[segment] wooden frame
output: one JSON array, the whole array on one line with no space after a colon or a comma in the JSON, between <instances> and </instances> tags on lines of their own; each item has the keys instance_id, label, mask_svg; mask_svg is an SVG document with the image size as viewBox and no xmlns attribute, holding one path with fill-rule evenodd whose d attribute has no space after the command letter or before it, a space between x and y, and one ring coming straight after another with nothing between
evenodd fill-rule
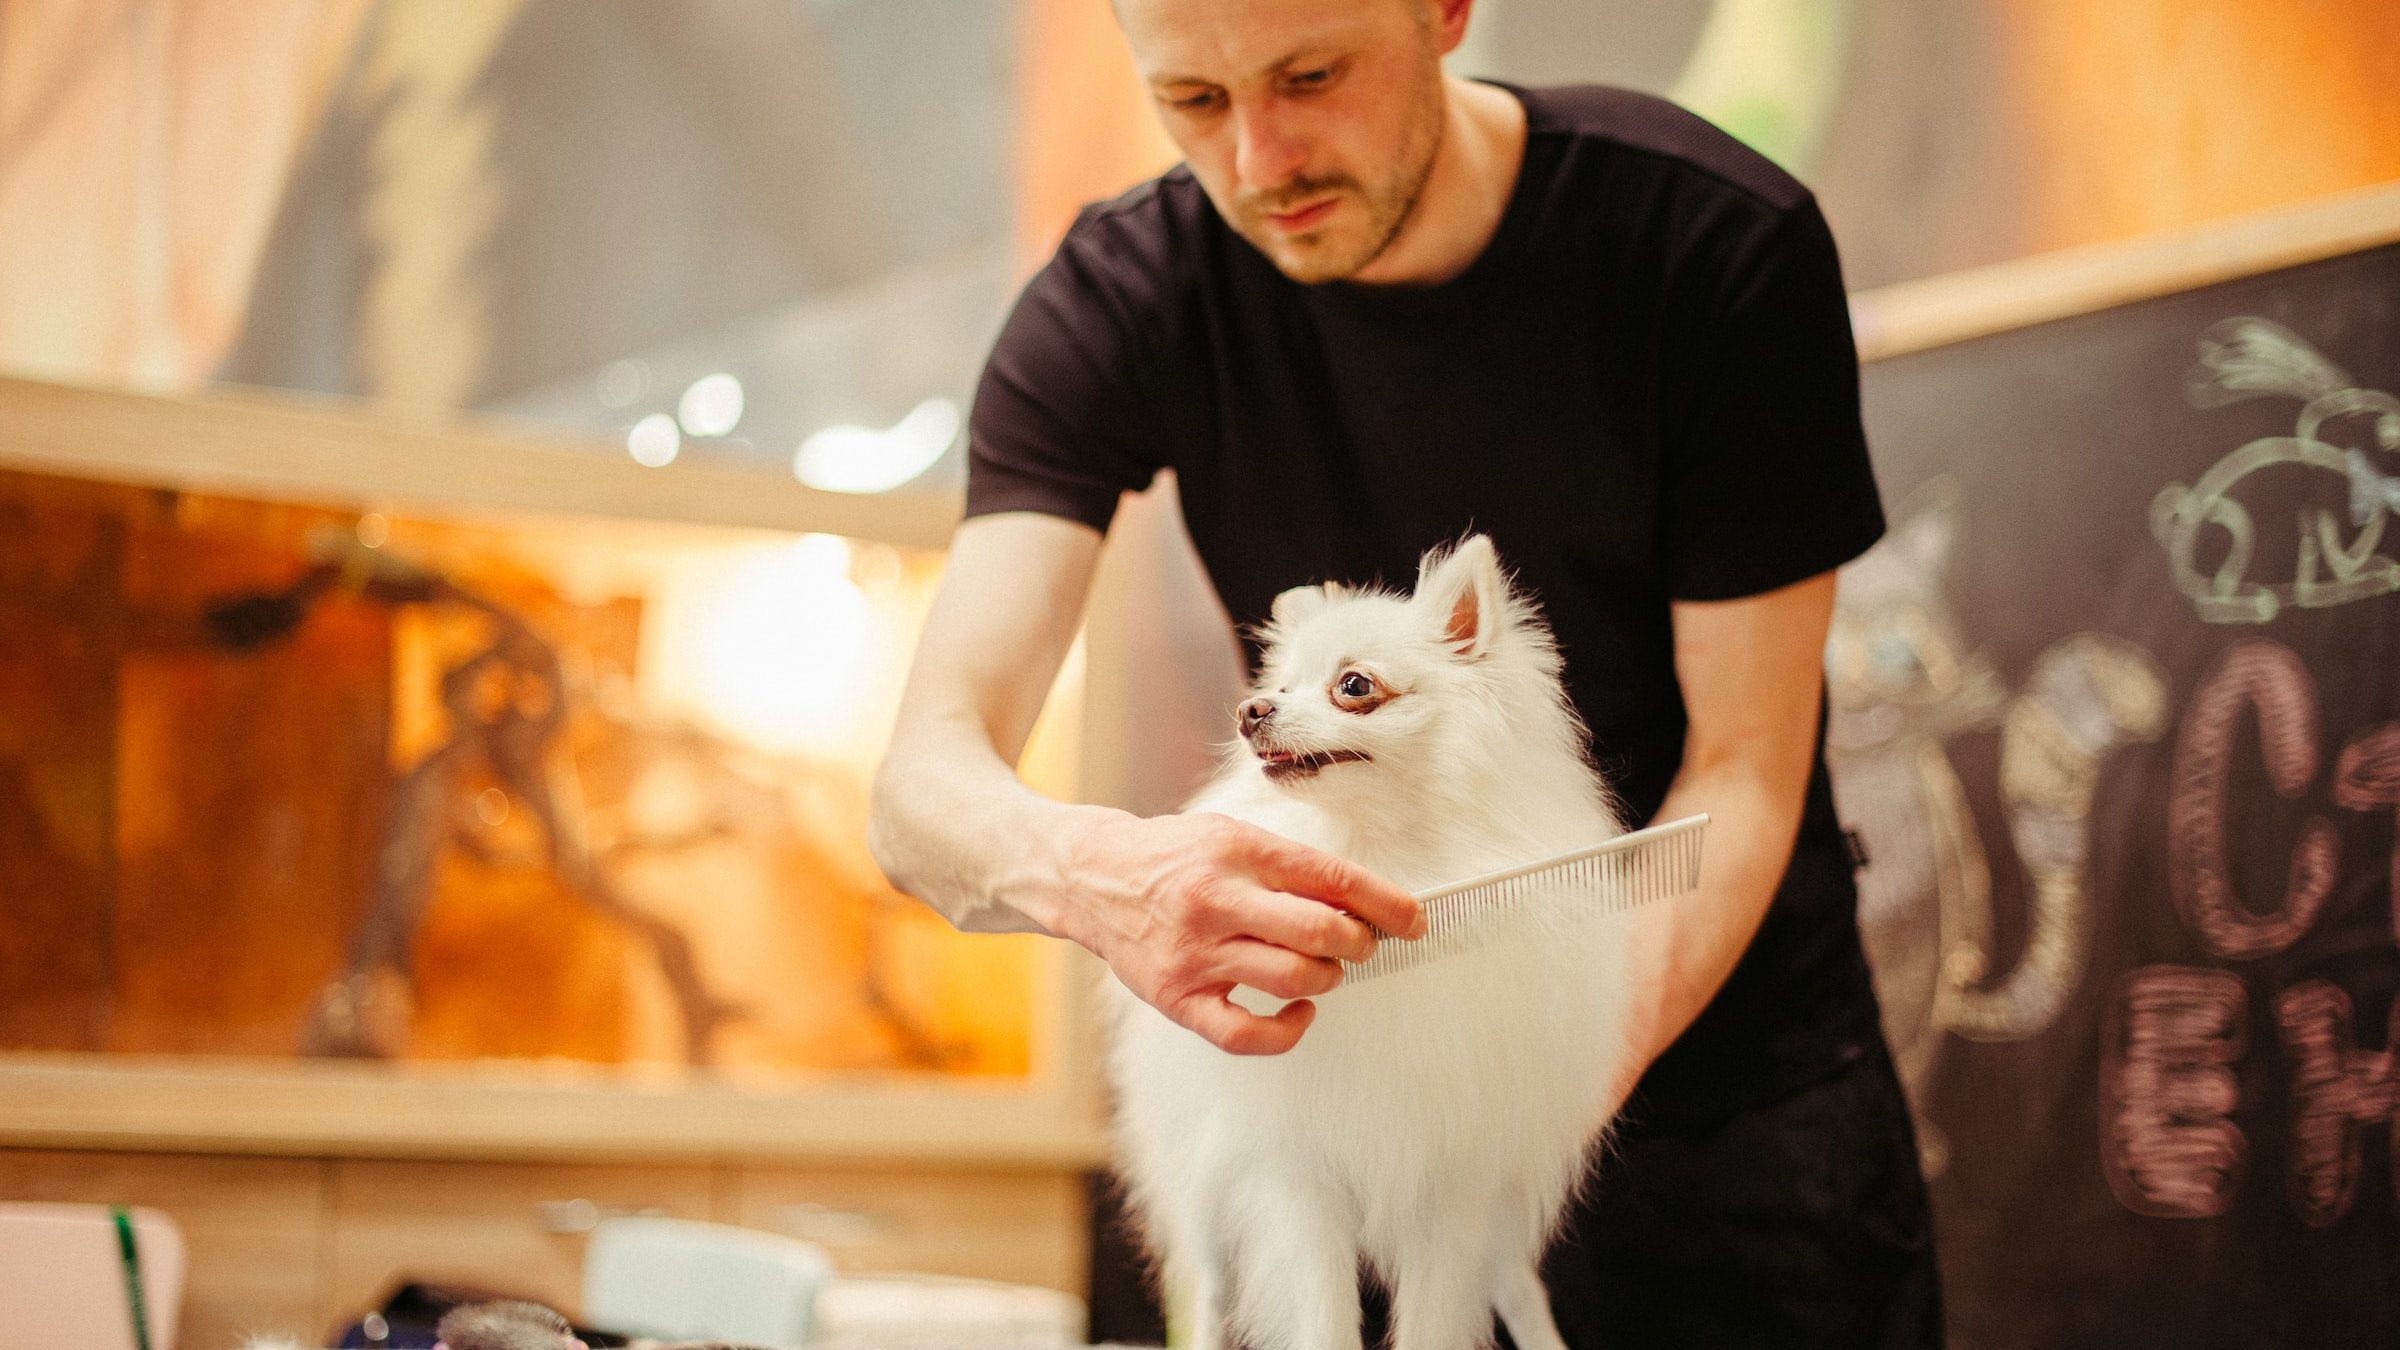
<instances>
[{"instance_id":1,"label":"wooden frame","mask_svg":"<svg viewBox=\"0 0 2400 1350\"><path fill-rule=\"evenodd\" d=\"M169 397L0 377L0 467L272 501L341 506L450 518L503 511L833 533L903 545L942 547L959 517L961 493L923 489L855 495L809 489L787 474L685 461L652 470L598 439L577 441L549 429L491 419L362 407L255 389L229 388L194 397Z\"/></svg>"},{"instance_id":2,"label":"wooden frame","mask_svg":"<svg viewBox=\"0 0 2400 1350\"><path fill-rule=\"evenodd\" d=\"M2389 183L2311 202L2252 213L2177 231L2057 252L1862 292L1851 297L1852 318L1862 361L1869 362L2349 253L2400 240L2400 183Z\"/></svg>"},{"instance_id":3,"label":"wooden frame","mask_svg":"<svg viewBox=\"0 0 2400 1350\"><path fill-rule=\"evenodd\" d=\"M1087 999L1095 962L1056 943L1045 957L1031 1074L1024 1080L992 1082L906 1074L783 1076L757 1086L692 1080L680 1071L559 1070L539 1065L446 1068L30 1053L0 1056L0 1146L311 1156L573 1160L890 1162L1080 1168L1099 1165L1107 1154Z\"/></svg>"},{"instance_id":4,"label":"wooden frame","mask_svg":"<svg viewBox=\"0 0 2400 1350\"><path fill-rule=\"evenodd\" d=\"M0 1054L0 1146L374 1157L900 1162L1080 1168L1101 1162L1106 1149L1088 1005L1095 963L1062 943L1039 958L1030 1074L1006 1081L892 1072L712 1080L683 1073L526 1065L442 1067L53 1053ZM248 390L175 398L0 378L0 467L133 484L459 520L500 514L535 531L592 532L595 518L837 533L918 547L943 545L959 513L955 492L852 497L816 491L772 473L684 463L653 471L604 445L581 446L476 419L421 419Z\"/></svg>"}]
</instances>

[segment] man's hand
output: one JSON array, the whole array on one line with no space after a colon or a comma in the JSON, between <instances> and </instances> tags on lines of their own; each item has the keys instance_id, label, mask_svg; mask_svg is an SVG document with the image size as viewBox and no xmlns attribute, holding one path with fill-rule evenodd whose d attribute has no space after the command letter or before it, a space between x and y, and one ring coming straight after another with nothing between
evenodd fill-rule
<instances>
[{"instance_id":1,"label":"man's hand","mask_svg":"<svg viewBox=\"0 0 2400 1350\"><path fill-rule=\"evenodd\" d=\"M1059 931L1100 956L1129 989L1172 1020L1233 1054L1278 1054L1293 1048L1314 1017L1313 997L1334 989L1343 978L1339 960L1362 961L1374 953L1377 931L1413 939L1423 931L1421 907L1406 893L1346 861L1225 817L1206 814L1145 819L1113 813L1095 820L1070 839L1062 859L1061 890L1073 896L1058 913ZM1271 1017L1254 1014L1230 1001L1237 983L1290 1002Z\"/></svg>"}]
</instances>

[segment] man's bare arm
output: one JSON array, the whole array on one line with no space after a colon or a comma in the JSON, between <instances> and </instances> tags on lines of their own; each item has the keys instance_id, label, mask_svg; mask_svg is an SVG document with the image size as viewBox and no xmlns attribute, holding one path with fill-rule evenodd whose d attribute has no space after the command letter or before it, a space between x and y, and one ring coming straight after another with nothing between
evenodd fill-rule
<instances>
[{"instance_id":1,"label":"man's bare arm","mask_svg":"<svg viewBox=\"0 0 2400 1350\"><path fill-rule=\"evenodd\" d=\"M970 518L957 530L944 576L918 643L889 749L875 783L869 843L890 879L968 931L1056 931L1054 880L1021 841L1065 829L1091 812L1046 799L1024 787L1013 770L1076 631L1101 542L1097 533L1072 521L1029 514Z\"/></svg>"},{"instance_id":2,"label":"man's bare arm","mask_svg":"<svg viewBox=\"0 0 2400 1350\"><path fill-rule=\"evenodd\" d=\"M1012 770L1076 629L1096 561L1100 535L1083 525L1038 514L1004 513L962 523L918 648L891 744L875 786L869 843L889 878L969 930L1035 929L1074 940L1107 961L1127 987L1179 1023L1236 1053L1276 1053L1296 1043L1315 1011L1306 1000L1340 982L1336 958L1361 959L1374 943L1350 912L1387 931L1413 933L1422 923L1413 899L1348 863L1219 816L1139 818L1118 810L1053 802L1026 788ZM1226 997L1236 983L1295 1001L1272 1018L1251 1015Z\"/></svg>"},{"instance_id":3,"label":"man's bare arm","mask_svg":"<svg viewBox=\"0 0 2400 1350\"><path fill-rule=\"evenodd\" d=\"M1682 765L1657 818L1664 822L1704 811L1711 816L1699 894L1644 911L1639 928L1639 967L1655 982L1637 1003L1635 1033L1643 1067L1667 1048L1715 995L1752 939L1789 865L1812 768L1823 674L1822 653L1832 610L1835 576L1829 572L1761 595L1721 602L1676 602L1672 608L1676 665L1690 719Z\"/></svg>"}]
</instances>

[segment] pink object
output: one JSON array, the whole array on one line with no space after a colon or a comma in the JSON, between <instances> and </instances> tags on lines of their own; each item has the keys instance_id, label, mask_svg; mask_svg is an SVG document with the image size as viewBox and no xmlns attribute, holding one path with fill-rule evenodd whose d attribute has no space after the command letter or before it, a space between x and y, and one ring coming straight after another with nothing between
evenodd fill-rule
<instances>
[{"instance_id":1,"label":"pink object","mask_svg":"<svg viewBox=\"0 0 2400 1350\"><path fill-rule=\"evenodd\" d=\"M138 1350L118 1234L109 1207L97 1205L0 1202L0 1346L0 1350ZM182 1235L170 1217L156 1209L130 1209L151 1350L174 1350L188 1260Z\"/></svg>"}]
</instances>

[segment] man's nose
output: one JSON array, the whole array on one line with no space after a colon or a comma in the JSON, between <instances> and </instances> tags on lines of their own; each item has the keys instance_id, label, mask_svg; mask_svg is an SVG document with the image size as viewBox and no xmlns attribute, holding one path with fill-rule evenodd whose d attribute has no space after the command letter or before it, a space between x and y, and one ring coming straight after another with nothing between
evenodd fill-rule
<instances>
[{"instance_id":1,"label":"man's nose","mask_svg":"<svg viewBox=\"0 0 2400 1350\"><path fill-rule=\"evenodd\" d=\"M1290 133L1287 123L1275 110L1256 107L1236 113L1236 176L1243 185L1254 190L1273 191L1299 175L1306 162L1306 147Z\"/></svg>"},{"instance_id":2,"label":"man's nose","mask_svg":"<svg viewBox=\"0 0 2400 1350\"><path fill-rule=\"evenodd\" d=\"M1237 720L1241 734L1246 738L1254 737L1261 726L1270 719L1276 708L1272 700L1262 697L1248 699L1237 708Z\"/></svg>"}]
</instances>

